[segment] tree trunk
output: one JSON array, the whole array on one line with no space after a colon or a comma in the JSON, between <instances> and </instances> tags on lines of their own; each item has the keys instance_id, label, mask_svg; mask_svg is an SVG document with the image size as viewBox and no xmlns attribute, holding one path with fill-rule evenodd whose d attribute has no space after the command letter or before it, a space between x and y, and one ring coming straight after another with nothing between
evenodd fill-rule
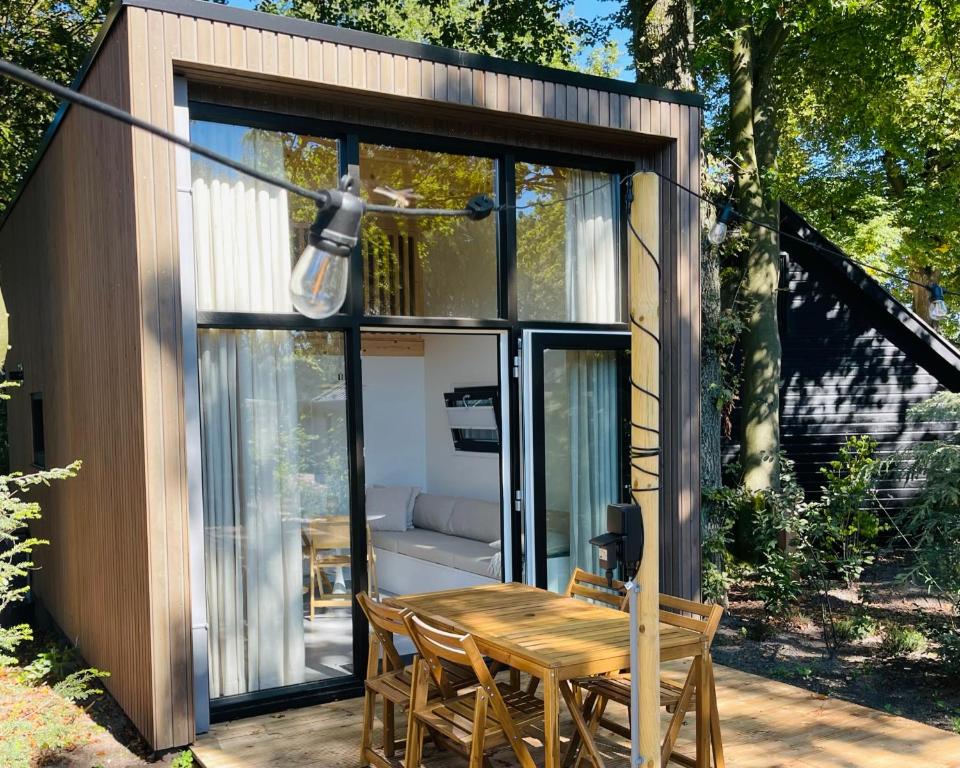
<instances>
[{"instance_id":1,"label":"tree trunk","mask_svg":"<svg viewBox=\"0 0 960 768\"><path fill-rule=\"evenodd\" d=\"M722 417L716 403L721 384L720 350L715 343L703 343L701 350L701 426L700 445L701 467L701 490L705 492L722 486L721 439ZM701 305L703 336L706 340L719 324L721 315L721 284L718 260L715 247L703 238L701 264Z\"/></svg>"},{"instance_id":2,"label":"tree trunk","mask_svg":"<svg viewBox=\"0 0 960 768\"><path fill-rule=\"evenodd\" d=\"M746 257L742 296L749 309L742 341L744 358L743 387L741 397L742 430L741 441L741 460L744 485L751 490L779 489L779 397L781 349L777 319L777 295L779 280L779 246L775 232L777 223L775 213L764 201L754 133L753 32L745 19L734 32L731 56L730 81L730 116L731 144L737 164L736 191L739 212L746 218L761 222L771 228L747 225L751 244Z\"/></svg>"},{"instance_id":3,"label":"tree trunk","mask_svg":"<svg viewBox=\"0 0 960 768\"><path fill-rule=\"evenodd\" d=\"M691 0L627 0L627 10L633 32L630 46L638 81L680 90L694 90L692 59L693 49L693 6Z\"/></svg>"},{"instance_id":4,"label":"tree trunk","mask_svg":"<svg viewBox=\"0 0 960 768\"><path fill-rule=\"evenodd\" d=\"M927 267L910 271L910 279L923 285L911 284L912 310L928 323L933 324L930 315L931 294L926 286L936 282L939 278L939 273Z\"/></svg>"}]
</instances>

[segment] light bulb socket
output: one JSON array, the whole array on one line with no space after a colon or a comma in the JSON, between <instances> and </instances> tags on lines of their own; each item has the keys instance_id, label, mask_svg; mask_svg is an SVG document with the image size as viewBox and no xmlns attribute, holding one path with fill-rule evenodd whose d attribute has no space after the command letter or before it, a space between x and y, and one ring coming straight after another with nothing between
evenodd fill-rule
<instances>
[{"instance_id":1,"label":"light bulb socket","mask_svg":"<svg viewBox=\"0 0 960 768\"><path fill-rule=\"evenodd\" d=\"M481 220L487 218L495 209L495 203L491 197L482 194L478 194L470 198L465 206L465 210L468 211L468 217L472 220Z\"/></svg>"},{"instance_id":2,"label":"light bulb socket","mask_svg":"<svg viewBox=\"0 0 960 768\"><path fill-rule=\"evenodd\" d=\"M938 302L944 302L945 298L944 293L944 289L938 283L932 283L926 286L931 295L931 301Z\"/></svg>"},{"instance_id":3,"label":"light bulb socket","mask_svg":"<svg viewBox=\"0 0 960 768\"><path fill-rule=\"evenodd\" d=\"M347 257L355 247L358 241L365 204L356 194L356 180L347 174L341 178L338 188L334 190L323 190L319 193L323 199L317 201L317 215L309 230L308 243L315 248L340 256Z\"/></svg>"},{"instance_id":4,"label":"light bulb socket","mask_svg":"<svg viewBox=\"0 0 960 768\"><path fill-rule=\"evenodd\" d=\"M720 212L717 221L726 225L732 221L734 214L732 201L728 198Z\"/></svg>"}]
</instances>

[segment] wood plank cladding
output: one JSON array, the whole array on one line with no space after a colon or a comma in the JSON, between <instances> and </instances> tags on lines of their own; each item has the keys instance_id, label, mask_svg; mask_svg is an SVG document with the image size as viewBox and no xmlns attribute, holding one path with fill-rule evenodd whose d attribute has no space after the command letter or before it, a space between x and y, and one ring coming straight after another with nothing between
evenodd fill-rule
<instances>
[{"instance_id":1,"label":"wood plank cladding","mask_svg":"<svg viewBox=\"0 0 960 768\"><path fill-rule=\"evenodd\" d=\"M148 522L144 451L145 429L139 282L133 194L134 172L132 134L119 124L83 110L69 110L28 185L0 231L0 263L5 297L10 311L11 343L8 365L23 364L24 384L7 406L12 468L31 471L30 393L43 393L46 461L52 468L79 458L84 463L77 477L30 494L42 504L43 514L34 531L52 543L38 549L32 581L40 602L71 641L76 641L87 663L111 672L103 682L148 740L156 740L158 722L156 681L170 661L159 657L153 640L156 583L150 575L155 559ZM83 91L129 110L127 19L120 17L86 78Z\"/></svg>"},{"instance_id":2,"label":"wood plank cladding","mask_svg":"<svg viewBox=\"0 0 960 768\"><path fill-rule=\"evenodd\" d=\"M424 340L422 336L416 334L365 332L361 336L361 352L363 356L414 357L424 357Z\"/></svg>"}]
</instances>

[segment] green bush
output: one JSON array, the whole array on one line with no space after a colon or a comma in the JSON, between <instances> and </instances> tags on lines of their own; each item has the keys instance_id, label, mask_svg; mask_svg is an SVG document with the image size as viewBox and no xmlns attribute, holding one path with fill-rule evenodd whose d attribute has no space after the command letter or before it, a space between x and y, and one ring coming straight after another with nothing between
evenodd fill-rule
<instances>
[{"instance_id":1,"label":"green bush","mask_svg":"<svg viewBox=\"0 0 960 768\"><path fill-rule=\"evenodd\" d=\"M927 649L928 641L923 633L913 627L893 624L884 625L882 630L881 643L879 648L880 656L886 658L900 658L916 653L922 653Z\"/></svg>"},{"instance_id":2,"label":"green bush","mask_svg":"<svg viewBox=\"0 0 960 768\"><path fill-rule=\"evenodd\" d=\"M934 633L932 638L938 645L938 655L943 673L952 678L960 677L960 627L954 626L948 626Z\"/></svg>"},{"instance_id":3,"label":"green bush","mask_svg":"<svg viewBox=\"0 0 960 768\"><path fill-rule=\"evenodd\" d=\"M833 627L833 634L839 644L851 643L874 635L878 629L877 623L869 616L861 611L853 615L835 620Z\"/></svg>"},{"instance_id":4,"label":"green bush","mask_svg":"<svg viewBox=\"0 0 960 768\"><path fill-rule=\"evenodd\" d=\"M914 503L904 513L899 521L898 532L913 551L914 557L907 577L954 605L955 615L960 613L960 434L955 433L949 439L917 442L893 460L907 481L920 481L922 485ZM960 393L941 393L911 408L908 415L915 421L960 421Z\"/></svg>"}]
</instances>

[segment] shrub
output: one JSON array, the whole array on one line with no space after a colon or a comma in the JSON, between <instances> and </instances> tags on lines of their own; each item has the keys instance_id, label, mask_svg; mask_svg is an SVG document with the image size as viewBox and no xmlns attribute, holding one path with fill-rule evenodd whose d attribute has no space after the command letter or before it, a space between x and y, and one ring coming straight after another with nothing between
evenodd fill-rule
<instances>
[{"instance_id":1,"label":"shrub","mask_svg":"<svg viewBox=\"0 0 960 768\"><path fill-rule=\"evenodd\" d=\"M954 626L948 626L934 633L933 638L938 644L938 655L943 673L955 679L960 675L960 627Z\"/></svg>"},{"instance_id":2,"label":"shrub","mask_svg":"<svg viewBox=\"0 0 960 768\"><path fill-rule=\"evenodd\" d=\"M927 639L923 633L913 627L900 625L888 624L883 627L879 651L882 658L901 658L916 653L921 653L926 650L928 644Z\"/></svg>"},{"instance_id":3,"label":"shrub","mask_svg":"<svg viewBox=\"0 0 960 768\"><path fill-rule=\"evenodd\" d=\"M820 468L820 472L825 481L819 500L807 506L806 513L808 524L805 529L808 544L815 565L821 565L825 572L819 575L825 580L836 578L851 587L859 580L865 567L873 563L876 551L876 540L880 530L873 483L877 442L869 436L851 436L841 448L835 460Z\"/></svg>"},{"instance_id":4,"label":"shrub","mask_svg":"<svg viewBox=\"0 0 960 768\"><path fill-rule=\"evenodd\" d=\"M921 488L913 504L902 516L898 531L914 552L914 559L907 577L947 600L960 612L960 434L955 433L949 440L919 441L894 459L906 480L922 482ZM908 415L915 421L960 421L960 393L941 393L911 408Z\"/></svg>"},{"instance_id":5,"label":"shrub","mask_svg":"<svg viewBox=\"0 0 960 768\"><path fill-rule=\"evenodd\" d=\"M838 619L833 623L833 634L837 643L850 643L867 638L875 634L878 628L876 622L865 613L859 612L851 616Z\"/></svg>"}]
</instances>

